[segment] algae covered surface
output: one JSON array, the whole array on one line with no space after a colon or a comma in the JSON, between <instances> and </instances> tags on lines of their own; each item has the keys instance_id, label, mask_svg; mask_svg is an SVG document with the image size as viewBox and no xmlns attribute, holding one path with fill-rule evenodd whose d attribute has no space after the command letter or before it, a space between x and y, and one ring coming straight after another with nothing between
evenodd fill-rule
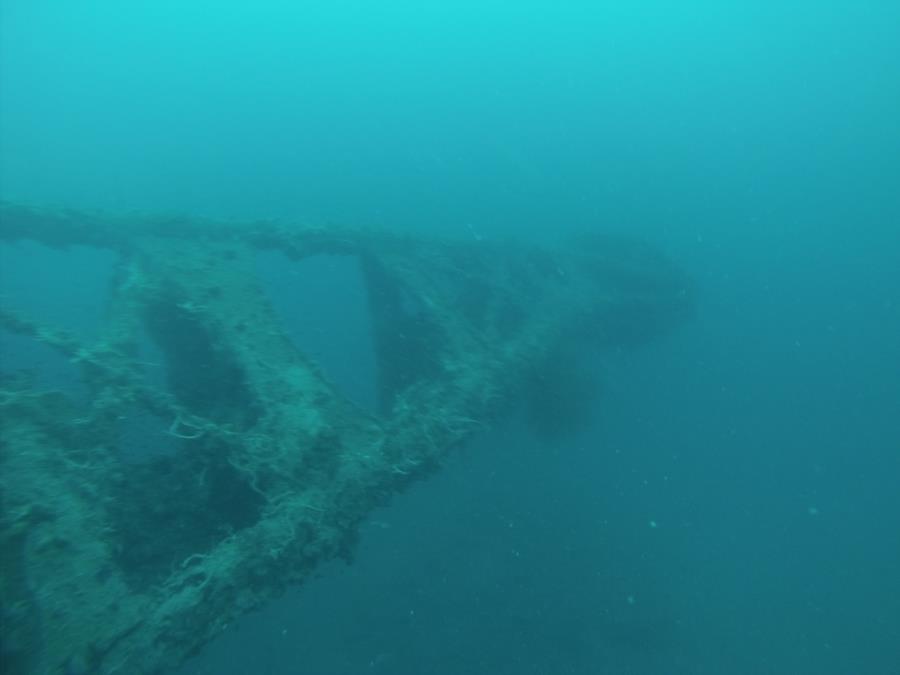
<instances>
[{"instance_id":1,"label":"algae covered surface","mask_svg":"<svg viewBox=\"0 0 900 675\"><path fill-rule=\"evenodd\" d=\"M359 525L373 509L412 482L439 468L444 457L550 381L578 398L584 391L560 353L571 343L603 349L652 337L690 316L694 297L689 280L658 251L627 239L595 237L557 248L421 238L374 230L261 223L242 224L41 210L6 203L0 211L0 239L29 240L64 251L85 246L111 251L115 258L102 331L94 340L37 320L13 301L3 302L1 328L58 352L78 369L81 394L50 387L24 372L0 382L0 551L4 665L12 675L67 673L159 673L179 665L240 616L302 582L325 560L352 555ZM377 371L375 411L365 410L344 396L290 338L254 272L255 254L274 249L295 262L319 254L351 256L360 263L371 315ZM148 344L165 365L163 378L147 367Z\"/></svg>"}]
</instances>

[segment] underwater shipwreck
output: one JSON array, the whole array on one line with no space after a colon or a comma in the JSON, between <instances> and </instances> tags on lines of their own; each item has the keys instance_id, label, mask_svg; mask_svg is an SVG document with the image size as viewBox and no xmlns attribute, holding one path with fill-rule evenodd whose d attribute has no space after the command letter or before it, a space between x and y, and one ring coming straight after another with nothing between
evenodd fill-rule
<instances>
[{"instance_id":1,"label":"underwater shipwreck","mask_svg":"<svg viewBox=\"0 0 900 675\"><path fill-rule=\"evenodd\" d=\"M266 222L221 223L197 219L95 214L1 205L0 241L30 240L52 248L94 247L116 254L102 336L86 342L64 326L46 325L6 296L0 309L0 329L53 349L78 368L83 394L42 386L36 378L7 365L0 386L0 601L3 672L13 675L162 673L177 667L238 618L307 579L322 562L352 553L361 522L393 494L440 467L443 457L521 403L522 396L554 379L560 353L587 345L600 351L640 342L670 329L691 315L694 295L686 275L653 247L620 237L595 235L546 249L524 243L442 239L341 226L302 226ZM294 262L316 255L350 256L359 262L368 301L376 360L377 411L365 410L343 395L291 339L257 278L253 258L261 251L278 251ZM165 379L148 377L144 353L148 342L164 357ZM174 447L136 461L129 443ZM136 418L154 421L140 439L129 425Z\"/></svg>"}]
</instances>

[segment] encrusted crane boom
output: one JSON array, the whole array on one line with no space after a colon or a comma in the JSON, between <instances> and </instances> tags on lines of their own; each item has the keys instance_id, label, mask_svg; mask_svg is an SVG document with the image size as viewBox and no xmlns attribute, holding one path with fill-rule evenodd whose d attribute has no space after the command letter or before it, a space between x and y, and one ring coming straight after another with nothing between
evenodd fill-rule
<instances>
[{"instance_id":1,"label":"encrusted crane boom","mask_svg":"<svg viewBox=\"0 0 900 675\"><path fill-rule=\"evenodd\" d=\"M441 458L507 409L564 344L590 342L600 346L640 339L666 329L689 314L693 297L684 275L652 248L616 237L587 237L571 248L543 249L525 244L453 241L350 228L127 217L43 210L0 205L0 240L32 239L50 247L91 246L115 251L118 262L102 337L84 343L61 327L39 323L7 296L0 314L0 327L53 347L78 365L89 395L86 401L15 376L0 382L0 605L3 615L2 658L9 674L102 673L157 673L180 664L242 614L306 579L322 561L351 552L360 522L390 495L438 466ZM341 395L287 336L254 271L254 256L264 248L280 251L295 260L322 253L357 256L368 291L377 361L378 414L363 411ZM138 442L151 446L164 436L178 451L140 461L123 461L124 445L135 441L128 421L142 415L159 421L160 434ZM149 379L139 352L149 338L166 358L166 384Z\"/></svg>"}]
</instances>

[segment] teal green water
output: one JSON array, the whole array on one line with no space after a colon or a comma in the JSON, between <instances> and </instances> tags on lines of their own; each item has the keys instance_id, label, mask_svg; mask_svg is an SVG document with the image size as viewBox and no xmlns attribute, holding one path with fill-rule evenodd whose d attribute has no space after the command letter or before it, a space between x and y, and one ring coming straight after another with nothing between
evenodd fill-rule
<instances>
[{"instance_id":1,"label":"teal green water","mask_svg":"<svg viewBox=\"0 0 900 675\"><path fill-rule=\"evenodd\" d=\"M583 228L634 232L664 248L698 280L701 299L695 322L643 350L604 357L605 386L591 428L548 449L512 422L391 507L366 529L355 566L328 570L322 579L244 623L182 673L268 673L683 674L896 675L900 668L900 183L900 3L884 2L284 2L68 2L0 0L0 198L33 204L245 218L270 217L369 224L479 238L518 237L542 241Z\"/></svg>"}]
</instances>

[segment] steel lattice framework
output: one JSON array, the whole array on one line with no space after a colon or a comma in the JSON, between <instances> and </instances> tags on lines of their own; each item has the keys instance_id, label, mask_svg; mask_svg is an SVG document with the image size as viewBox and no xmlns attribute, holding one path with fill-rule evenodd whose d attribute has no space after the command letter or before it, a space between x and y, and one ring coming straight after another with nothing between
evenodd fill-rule
<instances>
[{"instance_id":1,"label":"steel lattice framework","mask_svg":"<svg viewBox=\"0 0 900 675\"><path fill-rule=\"evenodd\" d=\"M617 237L589 237L574 246L545 249L523 244L441 240L353 228L293 226L262 222L236 224L39 210L4 203L0 209L0 240L32 239L50 247L91 246L115 251L118 262L101 339L85 344L61 327L39 323L8 297L0 314L0 327L52 347L77 365L89 393L87 402L16 376L0 382L0 599L3 615L3 658L11 673L156 673L177 666L240 616L307 578L320 562L351 552L360 522L394 493L438 466L442 457L508 409L563 344L590 342L599 346L636 341L670 327L689 314L693 296L685 276L654 249ZM363 272L370 305L377 362L378 415L363 411L343 397L288 337L254 273L254 255L269 248L297 260L320 253L357 256ZM123 423L138 413L159 421L176 453L144 462L122 462ZM140 343L150 338L166 357L167 384L152 383L140 358Z\"/></svg>"}]
</instances>

